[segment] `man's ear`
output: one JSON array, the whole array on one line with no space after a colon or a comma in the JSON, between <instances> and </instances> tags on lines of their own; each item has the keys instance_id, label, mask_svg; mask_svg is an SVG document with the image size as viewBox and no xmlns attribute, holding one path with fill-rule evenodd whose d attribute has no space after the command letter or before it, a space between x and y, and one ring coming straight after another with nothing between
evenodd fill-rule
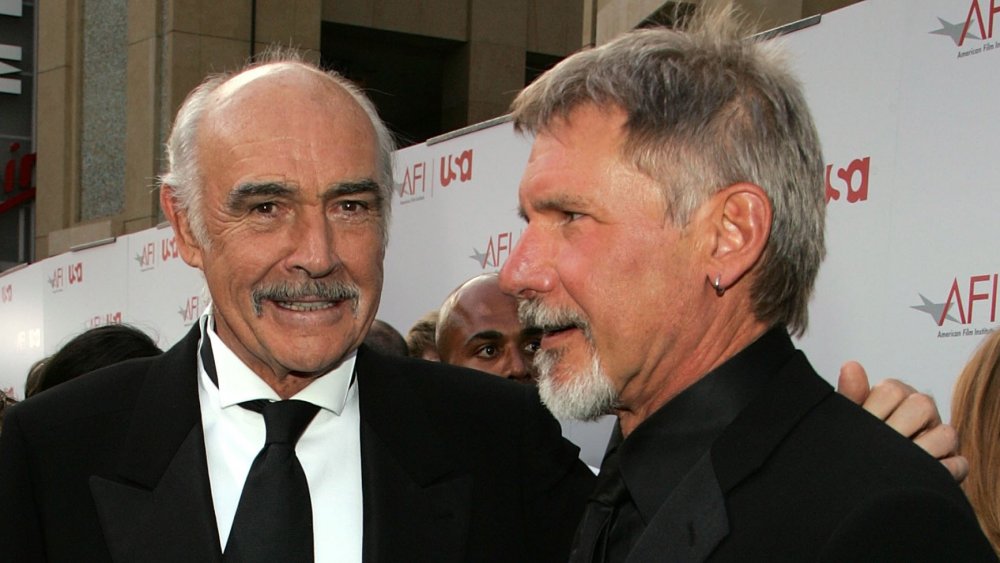
<instances>
[{"instance_id":1,"label":"man's ear","mask_svg":"<svg viewBox=\"0 0 1000 563\"><path fill-rule=\"evenodd\" d=\"M183 260L189 265L196 268L203 269L203 248L192 230L187 212L179 209L176 203L174 188L168 185L160 185L160 206L173 228L178 250Z\"/></svg>"},{"instance_id":2,"label":"man's ear","mask_svg":"<svg viewBox=\"0 0 1000 563\"><path fill-rule=\"evenodd\" d=\"M769 238L773 212L770 200L762 188L751 183L738 183L725 188L712 196L701 211L706 213L703 232L707 239L708 256L706 276L709 284L713 286L720 295L735 284L747 274L762 256Z\"/></svg>"}]
</instances>

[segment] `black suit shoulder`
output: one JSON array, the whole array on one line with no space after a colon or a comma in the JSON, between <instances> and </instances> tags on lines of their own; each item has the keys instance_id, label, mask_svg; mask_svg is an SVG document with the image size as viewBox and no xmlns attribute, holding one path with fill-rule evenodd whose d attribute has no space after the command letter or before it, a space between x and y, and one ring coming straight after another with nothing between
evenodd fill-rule
<instances>
[{"instance_id":1,"label":"black suit shoulder","mask_svg":"<svg viewBox=\"0 0 1000 563\"><path fill-rule=\"evenodd\" d=\"M731 531L715 555L716 560L739 559L874 561L899 560L994 560L963 493L943 466L920 448L844 397L832 392L816 403L779 443L759 470L737 485L726 495ZM801 373L797 377L818 378L814 373Z\"/></svg>"},{"instance_id":2,"label":"black suit shoulder","mask_svg":"<svg viewBox=\"0 0 1000 563\"><path fill-rule=\"evenodd\" d=\"M534 387L521 384L471 369L413 358L384 357L364 347L359 356L359 378L365 377L363 366L376 361L382 368L367 379L377 378L380 399L395 401L399 409L408 409L416 405L428 417L435 428L455 444L461 444L464 458L477 459L477 452L488 458L497 450L523 450L533 452L528 458L510 462L558 467L560 472L571 466L574 470L585 467L579 460L579 448L562 438L559 424L542 404ZM360 393L365 394L365 380L361 378Z\"/></svg>"},{"instance_id":3,"label":"black suit shoulder","mask_svg":"<svg viewBox=\"0 0 1000 563\"><path fill-rule=\"evenodd\" d=\"M81 420L120 413L131 408L129 399L135 396L147 376L154 358L139 358L102 368L47 390L17 404L18 416L42 429L49 429L64 425L73 425Z\"/></svg>"},{"instance_id":4,"label":"black suit shoulder","mask_svg":"<svg viewBox=\"0 0 1000 563\"><path fill-rule=\"evenodd\" d=\"M0 517L0 543L12 561L36 561L39 553L47 552L55 560L61 559L54 545L76 551L81 557L100 560L107 556L101 537L97 514L87 483L91 475L110 472L120 459L120 448L128 429L128 421L134 409L134 399L147 373L149 361L145 359L99 370L55 387L21 402L9 412L0 436L0 498L4 499Z\"/></svg>"},{"instance_id":5,"label":"black suit shoulder","mask_svg":"<svg viewBox=\"0 0 1000 563\"><path fill-rule=\"evenodd\" d=\"M164 457L173 453L174 434L185 435L198 420L197 381L194 369L198 333L194 329L180 342L160 356L125 361L87 374L25 400L9 412L0 439L0 498L5 499L0 514L0 544L6 546L4 555L16 561L37 561L43 552L52 560L110 560L89 484L93 476L116 475L122 464L138 458L157 463L145 453L165 442Z\"/></svg>"},{"instance_id":6,"label":"black suit shoulder","mask_svg":"<svg viewBox=\"0 0 1000 563\"><path fill-rule=\"evenodd\" d=\"M541 403L534 387L517 383L471 369L418 359L382 356L364 347L359 356L360 391L363 395L368 383L377 384L379 394L391 395L399 401L417 405L444 431L456 434L482 435L508 434L525 422L527 417L558 431L558 425ZM368 366L373 364L378 365L377 369Z\"/></svg>"},{"instance_id":7,"label":"black suit shoulder","mask_svg":"<svg viewBox=\"0 0 1000 563\"><path fill-rule=\"evenodd\" d=\"M892 487L874 493L859 504L839 522L818 554L817 560L826 562L847 561L997 561L995 556L963 502L942 491L915 487Z\"/></svg>"},{"instance_id":8,"label":"black suit shoulder","mask_svg":"<svg viewBox=\"0 0 1000 563\"><path fill-rule=\"evenodd\" d=\"M431 482L461 473L470 479L473 502L468 516L470 535L465 560L488 561L564 561L586 498L594 484L594 476L578 458L578 448L562 438L558 423L542 405L534 388L476 371L422 360L382 357L362 347L358 357L359 392L363 425L371 425L410 474ZM427 460L445 460L446 474L429 474ZM410 424L421 429L419 437L406 426Z\"/></svg>"}]
</instances>

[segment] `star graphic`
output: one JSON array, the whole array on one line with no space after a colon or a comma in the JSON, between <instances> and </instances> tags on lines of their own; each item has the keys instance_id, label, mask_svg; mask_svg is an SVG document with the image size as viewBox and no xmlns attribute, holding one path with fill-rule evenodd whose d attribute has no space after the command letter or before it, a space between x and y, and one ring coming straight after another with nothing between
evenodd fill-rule
<instances>
[{"instance_id":1,"label":"star graphic","mask_svg":"<svg viewBox=\"0 0 1000 563\"><path fill-rule=\"evenodd\" d=\"M186 306L182 306L177 311L179 315L186 319L188 314L188 311Z\"/></svg>"},{"instance_id":2,"label":"star graphic","mask_svg":"<svg viewBox=\"0 0 1000 563\"><path fill-rule=\"evenodd\" d=\"M142 255L140 254L136 254L134 259L138 264L142 265L143 263Z\"/></svg>"},{"instance_id":3,"label":"star graphic","mask_svg":"<svg viewBox=\"0 0 1000 563\"><path fill-rule=\"evenodd\" d=\"M56 279L55 277L50 277L52 278L47 278L48 284L49 282L50 287L54 287Z\"/></svg>"},{"instance_id":4,"label":"star graphic","mask_svg":"<svg viewBox=\"0 0 1000 563\"><path fill-rule=\"evenodd\" d=\"M911 306L911 308L927 313L933 318L936 324L940 319L945 307L945 303L937 304L932 302L922 295L918 293L923 303L922 305L915 306ZM959 322L949 314L944 317L953 322Z\"/></svg>"},{"instance_id":5,"label":"star graphic","mask_svg":"<svg viewBox=\"0 0 1000 563\"><path fill-rule=\"evenodd\" d=\"M484 265L486 254L478 251L477 249L473 248L473 255L468 257L478 262L482 268Z\"/></svg>"},{"instance_id":6,"label":"star graphic","mask_svg":"<svg viewBox=\"0 0 1000 563\"><path fill-rule=\"evenodd\" d=\"M962 33L964 27L964 23L952 24L939 17L937 17L942 27L940 29L931 31L928 33L947 36L951 38L957 46L960 42ZM979 40L980 38L972 33L971 34L971 28L969 33L967 33L967 37Z\"/></svg>"}]
</instances>

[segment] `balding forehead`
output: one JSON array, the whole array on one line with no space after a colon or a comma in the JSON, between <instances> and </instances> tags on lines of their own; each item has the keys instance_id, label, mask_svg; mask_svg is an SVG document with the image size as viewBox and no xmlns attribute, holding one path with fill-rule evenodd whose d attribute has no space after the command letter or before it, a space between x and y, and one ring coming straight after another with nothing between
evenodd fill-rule
<instances>
[{"instance_id":1,"label":"balding forehead","mask_svg":"<svg viewBox=\"0 0 1000 563\"><path fill-rule=\"evenodd\" d=\"M343 90L331 78L319 70L307 65L293 61L284 61L261 65L240 73L234 76L225 82L216 89L216 95L222 97L230 95L243 88L263 80L276 80L281 82L290 81L297 81L335 87L339 90Z\"/></svg>"},{"instance_id":2,"label":"balding forehead","mask_svg":"<svg viewBox=\"0 0 1000 563\"><path fill-rule=\"evenodd\" d=\"M282 122L277 124L280 128L285 126L284 118L279 116L289 112L306 113L313 116L312 120L328 118L338 121L338 127L345 125L355 129L359 139L370 139L374 150L375 132L371 121L357 100L342 86L323 72L298 62L278 62L260 66L236 75L218 87L212 95L214 99L206 110L201 127L201 133L208 133L218 128L228 129L250 127L262 129L268 127L264 123L274 118Z\"/></svg>"},{"instance_id":3,"label":"balding forehead","mask_svg":"<svg viewBox=\"0 0 1000 563\"><path fill-rule=\"evenodd\" d=\"M503 293L499 286L498 279L494 276L476 280L461 289L456 303L455 308L474 316L492 314L497 314L507 311L516 312L516 299Z\"/></svg>"}]
</instances>

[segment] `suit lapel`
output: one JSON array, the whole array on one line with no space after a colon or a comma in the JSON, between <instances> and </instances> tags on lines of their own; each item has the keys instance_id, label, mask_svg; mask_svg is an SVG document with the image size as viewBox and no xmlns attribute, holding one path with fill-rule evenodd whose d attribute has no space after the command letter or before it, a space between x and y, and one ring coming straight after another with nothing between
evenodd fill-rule
<instances>
[{"instance_id":1,"label":"suit lapel","mask_svg":"<svg viewBox=\"0 0 1000 563\"><path fill-rule=\"evenodd\" d=\"M199 333L197 325L184 339L152 363L136 402L121 450L121 457L113 474L91 477L90 486L110 550L115 560L167 561L188 560L208 561L219 560L221 555L210 490L197 390L196 356Z\"/></svg>"},{"instance_id":2,"label":"suit lapel","mask_svg":"<svg viewBox=\"0 0 1000 563\"><path fill-rule=\"evenodd\" d=\"M706 455L701 458L670 495L651 520L628 557L629 562L658 560L691 562L706 560L730 531L724 496L765 463L784 438L817 403L832 392L831 387L815 373L802 353L797 351L778 373L773 375L757 396L723 432ZM748 376L767 376L763 374L748 374Z\"/></svg>"},{"instance_id":3,"label":"suit lapel","mask_svg":"<svg viewBox=\"0 0 1000 563\"><path fill-rule=\"evenodd\" d=\"M453 454L446 449L424 406L419 380L427 374L421 373L403 373L402 365L362 347L357 362L361 419L361 438L364 520L363 557L365 562L411 560L419 553L418 559L438 562L463 561L471 496L472 478Z\"/></svg>"},{"instance_id":4,"label":"suit lapel","mask_svg":"<svg viewBox=\"0 0 1000 563\"><path fill-rule=\"evenodd\" d=\"M662 561L676 561L680 562L703 561L729 532L724 498L712 466L710 453L706 453L678 485L647 525L646 532L639 539L627 558L627 562Z\"/></svg>"}]
</instances>

